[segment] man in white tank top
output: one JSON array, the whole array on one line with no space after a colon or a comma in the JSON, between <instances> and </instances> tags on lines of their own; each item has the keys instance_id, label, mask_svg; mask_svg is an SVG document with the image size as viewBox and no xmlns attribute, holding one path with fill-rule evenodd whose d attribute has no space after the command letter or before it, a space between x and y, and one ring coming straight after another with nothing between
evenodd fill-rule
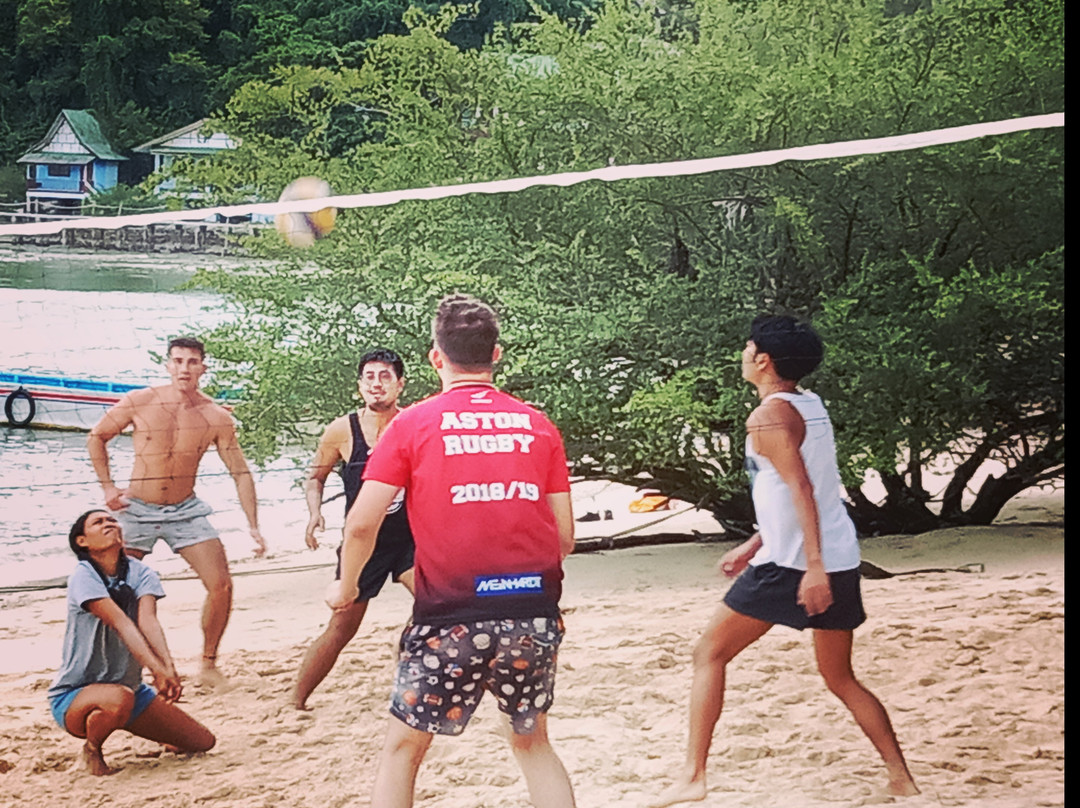
<instances>
[{"instance_id":1,"label":"man in white tank top","mask_svg":"<svg viewBox=\"0 0 1080 808\"><path fill-rule=\"evenodd\" d=\"M889 794L904 796L918 794L884 706L855 678L851 665L853 629L865 620L859 586L859 552L855 531L842 500L832 427L820 397L797 388L798 381L818 367L824 355L820 337L808 326L789 317L756 317L742 359L743 377L756 387L761 402L747 421L747 466L751 476L759 533L723 556L718 567L728 577L738 576L695 648L687 761L675 784L651 804L656 808L706 798L706 765L713 732L722 710L727 663L777 624L812 629L818 666L828 688L843 701L886 763Z\"/></svg>"}]
</instances>

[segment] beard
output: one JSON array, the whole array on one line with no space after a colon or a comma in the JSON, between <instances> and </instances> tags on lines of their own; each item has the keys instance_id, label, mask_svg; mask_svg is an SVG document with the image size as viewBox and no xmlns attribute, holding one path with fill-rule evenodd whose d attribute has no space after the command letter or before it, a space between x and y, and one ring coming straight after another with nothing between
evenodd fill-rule
<instances>
[{"instance_id":1,"label":"beard","mask_svg":"<svg viewBox=\"0 0 1080 808\"><path fill-rule=\"evenodd\" d=\"M396 403L394 400L382 400L374 402L365 402L365 406L371 411L375 413L382 413L387 412L393 409Z\"/></svg>"}]
</instances>

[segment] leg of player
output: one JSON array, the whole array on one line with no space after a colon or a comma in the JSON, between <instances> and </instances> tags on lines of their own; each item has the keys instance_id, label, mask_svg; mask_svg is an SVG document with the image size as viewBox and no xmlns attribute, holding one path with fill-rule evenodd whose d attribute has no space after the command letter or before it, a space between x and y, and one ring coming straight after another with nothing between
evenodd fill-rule
<instances>
[{"instance_id":1,"label":"leg of player","mask_svg":"<svg viewBox=\"0 0 1080 808\"><path fill-rule=\"evenodd\" d=\"M536 808L572 808L575 804L570 779L562 763L549 742L546 724L547 715L542 713L537 716L534 732L525 736L510 732L511 748L526 780L531 801Z\"/></svg>"},{"instance_id":2,"label":"leg of player","mask_svg":"<svg viewBox=\"0 0 1080 808\"><path fill-rule=\"evenodd\" d=\"M412 808L417 773L432 740L433 735L411 728L395 717L391 717L373 786L371 805L383 808Z\"/></svg>"},{"instance_id":3,"label":"leg of player","mask_svg":"<svg viewBox=\"0 0 1080 808\"><path fill-rule=\"evenodd\" d=\"M888 792L897 796L909 796L920 793L911 776L886 710L877 698L856 679L851 666L851 655L853 632L834 630L814 630L814 643L818 668L831 692L841 699L884 760L889 775Z\"/></svg>"},{"instance_id":4,"label":"leg of player","mask_svg":"<svg viewBox=\"0 0 1080 808\"><path fill-rule=\"evenodd\" d=\"M689 739L685 767L674 784L650 804L651 808L658 808L679 803L704 800L707 792L706 766L714 730L722 710L724 697L726 665L747 647L766 633L772 624L740 614L722 604L711 620L694 650L694 672L691 690Z\"/></svg>"},{"instance_id":5,"label":"leg of player","mask_svg":"<svg viewBox=\"0 0 1080 808\"><path fill-rule=\"evenodd\" d=\"M204 752L212 748L216 742L215 736L204 726L175 705L167 702L159 694L142 713L125 727L132 734L172 747L177 751L185 753Z\"/></svg>"},{"instance_id":6,"label":"leg of player","mask_svg":"<svg viewBox=\"0 0 1080 808\"><path fill-rule=\"evenodd\" d=\"M127 723L135 703L133 690L118 684L92 684L83 688L74 699L64 717L66 729L74 736L86 739L81 756L84 767L93 775L110 775L120 770L108 767L103 758L102 745L112 733Z\"/></svg>"},{"instance_id":7,"label":"leg of player","mask_svg":"<svg viewBox=\"0 0 1080 808\"><path fill-rule=\"evenodd\" d=\"M181 548L178 552L199 577L207 591L207 595L202 614L202 628L204 636L204 644L200 680L203 684L214 687L224 684L228 681L217 669L216 663L219 645L231 612L233 588L226 555L222 544L218 538Z\"/></svg>"},{"instance_id":8,"label":"leg of player","mask_svg":"<svg viewBox=\"0 0 1080 808\"><path fill-rule=\"evenodd\" d=\"M357 633L366 612L368 600L352 604L349 608L333 612L329 623L323 633L312 643L304 657L292 695L294 707L299 710L308 710L306 703L311 694L332 670L341 652Z\"/></svg>"}]
</instances>

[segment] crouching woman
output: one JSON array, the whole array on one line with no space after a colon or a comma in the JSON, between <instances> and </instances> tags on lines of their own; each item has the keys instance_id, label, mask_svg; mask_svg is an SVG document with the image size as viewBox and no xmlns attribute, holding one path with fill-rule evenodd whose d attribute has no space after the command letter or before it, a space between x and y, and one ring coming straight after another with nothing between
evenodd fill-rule
<instances>
[{"instance_id":1,"label":"crouching woman","mask_svg":"<svg viewBox=\"0 0 1080 808\"><path fill-rule=\"evenodd\" d=\"M71 528L68 541L79 561L67 584L67 618L61 670L48 692L51 711L59 726L72 735L85 740L81 757L90 774L103 775L116 772L105 763L101 745L119 728L182 752L206 752L216 744L214 734L174 705L183 690L156 614L156 600L165 595L157 574L139 561L125 557L120 525L108 511L92 510L79 517ZM141 680L144 666L153 674L153 688Z\"/></svg>"}]
</instances>

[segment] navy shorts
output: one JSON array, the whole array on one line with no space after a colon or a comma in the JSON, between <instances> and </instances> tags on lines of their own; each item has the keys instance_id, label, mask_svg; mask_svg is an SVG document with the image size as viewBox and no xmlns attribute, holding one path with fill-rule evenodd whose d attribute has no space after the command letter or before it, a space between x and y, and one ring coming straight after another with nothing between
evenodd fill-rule
<instances>
[{"instance_id":1,"label":"navy shorts","mask_svg":"<svg viewBox=\"0 0 1080 808\"><path fill-rule=\"evenodd\" d=\"M854 631L867 618L862 603L859 570L855 569L828 574L834 603L823 613L810 617L797 601L798 589L805 571L767 564L748 566L731 587L724 598L724 603L735 612L769 623L783 625L802 630L806 628Z\"/></svg>"},{"instance_id":2,"label":"navy shorts","mask_svg":"<svg viewBox=\"0 0 1080 808\"><path fill-rule=\"evenodd\" d=\"M391 713L411 727L432 734L457 735L464 731L485 690L492 692L501 711L509 717L515 734L528 735L535 730L537 716L548 711L552 703L558 650L564 631L561 619L549 616L523 619L485 620L445 626L414 625L407 627L402 636L399 663L390 705Z\"/></svg>"},{"instance_id":3,"label":"navy shorts","mask_svg":"<svg viewBox=\"0 0 1080 808\"><path fill-rule=\"evenodd\" d=\"M392 577L395 582L399 581L402 574L414 567L414 545L411 541L401 540L381 545L377 544L369 560L361 572L358 582L359 594L355 602L358 603L370 600L379 594L388 577ZM340 581L342 548L340 545L337 550L337 567L335 573L335 579Z\"/></svg>"}]
</instances>

